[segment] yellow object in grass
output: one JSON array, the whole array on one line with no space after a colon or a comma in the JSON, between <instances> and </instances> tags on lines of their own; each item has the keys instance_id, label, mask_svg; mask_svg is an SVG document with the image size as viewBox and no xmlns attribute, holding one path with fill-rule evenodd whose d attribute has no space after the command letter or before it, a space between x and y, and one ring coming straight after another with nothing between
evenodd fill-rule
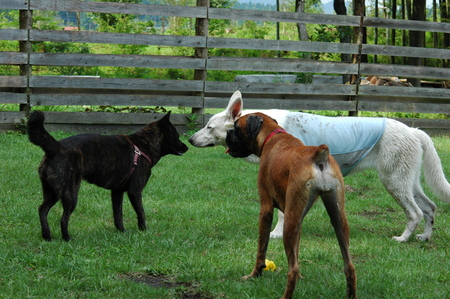
<instances>
[{"instance_id":1,"label":"yellow object in grass","mask_svg":"<svg viewBox=\"0 0 450 299\"><path fill-rule=\"evenodd\" d=\"M275 263L274 262L267 259L265 261L266 267L262 269L268 271L275 271L276 267Z\"/></svg>"}]
</instances>

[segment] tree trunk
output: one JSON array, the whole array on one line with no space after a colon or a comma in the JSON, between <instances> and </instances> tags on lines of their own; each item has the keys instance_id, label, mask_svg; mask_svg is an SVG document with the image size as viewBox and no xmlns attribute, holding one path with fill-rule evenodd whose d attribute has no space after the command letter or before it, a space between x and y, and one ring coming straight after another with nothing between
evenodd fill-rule
<instances>
[{"instance_id":1,"label":"tree trunk","mask_svg":"<svg viewBox=\"0 0 450 299\"><path fill-rule=\"evenodd\" d=\"M26 88L22 91L26 94L27 100L27 104L19 104L19 111L25 111L28 117L30 106L30 97L31 91L29 82L31 74L32 74L32 70L30 62L30 54L32 51L32 44L28 37L26 41L19 41L19 49L21 53L26 53L27 57L27 63L20 66L20 76L25 76L27 81ZM33 10L19 10L19 28L29 31L32 27L33 23L32 15L33 17Z\"/></svg>"},{"instance_id":2,"label":"tree trunk","mask_svg":"<svg viewBox=\"0 0 450 299\"><path fill-rule=\"evenodd\" d=\"M363 0L353 0L354 11L354 15L357 16L365 16L365 1ZM364 27L362 32L362 36L363 37L359 37L359 28L354 28L353 36L354 38L354 42L355 42L360 38L362 43L367 43L367 31L365 27ZM368 58L367 55L362 55L361 58L361 62L368 62Z\"/></svg>"},{"instance_id":3,"label":"tree trunk","mask_svg":"<svg viewBox=\"0 0 450 299\"><path fill-rule=\"evenodd\" d=\"M351 28L347 26L339 26L338 28L340 40L340 43L351 43L352 39L351 30ZM334 9L337 15L347 15L347 12L344 0L334 0L333 5L334 5ZM351 60L351 55L342 53L341 56L341 61L346 62L350 62ZM350 81L350 75L342 75L343 80L343 84Z\"/></svg>"},{"instance_id":4,"label":"tree trunk","mask_svg":"<svg viewBox=\"0 0 450 299\"><path fill-rule=\"evenodd\" d=\"M307 41L309 40L307 30L306 24L304 23L297 22L297 27L299 39L301 41ZM304 7L305 1L303 0L296 0L295 5L295 9L296 13L303 13L304 11ZM305 56L306 59L311 59L311 53L308 52Z\"/></svg>"},{"instance_id":5,"label":"tree trunk","mask_svg":"<svg viewBox=\"0 0 450 299\"><path fill-rule=\"evenodd\" d=\"M300 41L308 41L308 35L306 25L307 24L303 23L297 22L297 26L299 38ZM295 11L298 13L303 13L304 11L304 7L305 1L303 0L297 0L295 4Z\"/></svg>"},{"instance_id":6,"label":"tree trunk","mask_svg":"<svg viewBox=\"0 0 450 299\"><path fill-rule=\"evenodd\" d=\"M392 0L391 5L392 3L392 19L396 19L397 15L397 0ZM393 29L391 31L391 45L394 46L395 46L396 35L396 31L397 30ZM390 62L391 64L395 64L395 56L391 56L390 58Z\"/></svg>"},{"instance_id":7,"label":"tree trunk","mask_svg":"<svg viewBox=\"0 0 450 299\"><path fill-rule=\"evenodd\" d=\"M195 36L208 36L209 19L205 18L197 18L195 25ZM197 58L206 59L208 54L208 49L203 47L199 47L194 49L194 57ZM194 70L194 80L199 80L206 81L206 77L207 73L206 70ZM210 7L210 0L197 0L196 6L201 7ZM203 114L203 108L192 108L192 113ZM194 92L194 95L200 96L204 98L204 92Z\"/></svg>"},{"instance_id":8,"label":"tree trunk","mask_svg":"<svg viewBox=\"0 0 450 299\"><path fill-rule=\"evenodd\" d=\"M413 3L412 20L416 20L425 21L426 19L426 0L414 0ZM421 31L410 31L409 38L410 36L410 47L425 47L425 32ZM423 58L416 57L409 58L409 65L419 66L423 65ZM411 78L408 80L414 87L420 87L420 78Z\"/></svg>"},{"instance_id":9,"label":"tree trunk","mask_svg":"<svg viewBox=\"0 0 450 299\"><path fill-rule=\"evenodd\" d=\"M439 0L441 16L441 22L445 22L448 23L450 22L449 15L450 5L449 0ZM444 33L444 36L442 48L446 49L449 48L450 44L450 33ZM448 67L449 63L448 59L444 59L443 62L443 67Z\"/></svg>"},{"instance_id":10,"label":"tree trunk","mask_svg":"<svg viewBox=\"0 0 450 299\"><path fill-rule=\"evenodd\" d=\"M406 20L406 11L405 6L406 8L405 1L406 0L401 0L402 14L402 19L405 20ZM402 30L402 46L405 47L407 46L406 30ZM406 65L406 57L402 57L402 65Z\"/></svg>"}]
</instances>

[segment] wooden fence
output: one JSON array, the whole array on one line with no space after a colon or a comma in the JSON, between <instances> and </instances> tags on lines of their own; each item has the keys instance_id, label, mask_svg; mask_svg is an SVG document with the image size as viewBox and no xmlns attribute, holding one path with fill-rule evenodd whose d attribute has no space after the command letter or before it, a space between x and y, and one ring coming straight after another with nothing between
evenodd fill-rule
<instances>
[{"instance_id":1,"label":"wooden fence","mask_svg":"<svg viewBox=\"0 0 450 299\"><path fill-rule=\"evenodd\" d=\"M450 51L446 49L418 48L365 44L352 44L300 41L231 38L208 36L208 20L216 19L317 24L357 27L369 27L450 33L450 24L365 17L211 8L203 6L189 7L80 1L74 0L1 0L0 9L20 10L21 26L16 29L0 29L0 40L19 41L18 51L0 51L0 65L20 65L20 76L0 75L0 131L16 130L32 107L55 105L79 105L174 106L190 107L201 113L199 122L204 124L211 115L202 115L203 108L225 108L231 94L238 89L243 93L245 108L266 109L370 111L385 111L450 114L450 89L419 87L397 87L366 85L277 83L259 83L208 81L208 72L218 70L265 72L296 74L357 75L391 76L443 81L450 79L450 69L446 68L367 63L346 63L338 61L320 61L304 59L283 58L215 57L208 56L208 49L214 48L335 53L450 59ZM32 10L131 14L171 17L189 17L197 20L197 34L193 36L183 36L82 31L42 30L32 28ZM52 130L69 130L75 132L129 132L162 116L156 113L47 112L47 126ZM107 78L64 76L47 76L33 75L33 68L41 66L99 66L182 69L195 70L195 76L190 80L164 80L148 78ZM192 48L193 56L51 53L32 52L31 43L42 41L139 45L150 45ZM433 134L450 132L450 119L400 119L405 123L425 130ZM175 114L171 118L181 131L186 131L187 115ZM1 106L7 103L20 105L22 111L2 111Z\"/></svg>"}]
</instances>

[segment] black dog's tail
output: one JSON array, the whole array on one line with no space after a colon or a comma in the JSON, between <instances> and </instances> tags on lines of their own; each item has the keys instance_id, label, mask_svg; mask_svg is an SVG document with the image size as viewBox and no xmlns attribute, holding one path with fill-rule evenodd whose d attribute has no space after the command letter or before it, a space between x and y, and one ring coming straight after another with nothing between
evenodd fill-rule
<instances>
[{"instance_id":1,"label":"black dog's tail","mask_svg":"<svg viewBox=\"0 0 450 299\"><path fill-rule=\"evenodd\" d=\"M34 144L41 147L45 153L48 157L52 157L60 152L61 146L59 142L55 139L45 130L44 125L43 126L45 117L43 112L39 111L33 111L30 116L27 127L28 127L28 132L29 140Z\"/></svg>"}]
</instances>

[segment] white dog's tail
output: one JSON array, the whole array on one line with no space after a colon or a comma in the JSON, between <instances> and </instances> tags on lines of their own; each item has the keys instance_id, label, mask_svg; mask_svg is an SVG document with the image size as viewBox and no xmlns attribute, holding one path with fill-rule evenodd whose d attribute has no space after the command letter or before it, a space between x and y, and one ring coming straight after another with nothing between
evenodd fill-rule
<instances>
[{"instance_id":1,"label":"white dog's tail","mask_svg":"<svg viewBox=\"0 0 450 299\"><path fill-rule=\"evenodd\" d=\"M424 174L426 182L433 192L439 196L441 200L450 203L450 184L446 179L443 170L441 162L433 143L430 137L424 132L420 130L417 130L417 136L420 140L424 153Z\"/></svg>"}]
</instances>

